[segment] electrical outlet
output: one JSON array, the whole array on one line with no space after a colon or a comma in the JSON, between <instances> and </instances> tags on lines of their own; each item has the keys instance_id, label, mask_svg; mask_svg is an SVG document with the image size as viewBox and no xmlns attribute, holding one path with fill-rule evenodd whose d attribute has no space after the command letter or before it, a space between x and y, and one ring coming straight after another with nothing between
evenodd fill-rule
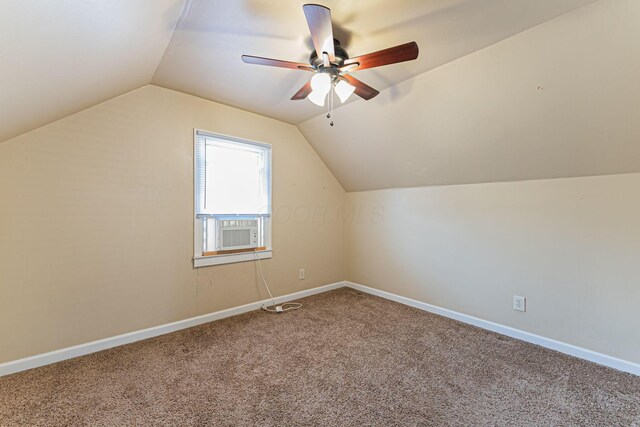
<instances>
[{"instance_id":1,"label":"electrical outlet","mask_svg":"<svg viewBox=\"0 0 640 427\"><path fill-rule=\"evenodd\" d=\"M526 298L521 296L514 295L513 298L513 309L517 311L526 312Z\"/></svg>"},{"instance_id":2,"label":"electrical outlet","mask_svg":"<svg viewBox=\"0 0 640 427\"><path fill-rule=\"evenodd\" d=\"M304 280L305 278L305 269L303 268L299 270L299 280Z\"/></svg>"}]
</instances>

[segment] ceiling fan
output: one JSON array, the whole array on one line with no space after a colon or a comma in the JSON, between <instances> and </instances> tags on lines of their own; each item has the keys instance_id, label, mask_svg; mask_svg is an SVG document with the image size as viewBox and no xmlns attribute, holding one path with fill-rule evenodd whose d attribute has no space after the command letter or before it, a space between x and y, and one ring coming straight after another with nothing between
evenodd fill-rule
<instances>
[{"instance_id":1,"label":"ceiling fan","mask_svg":"<svg viewBox=\"0 0 640 427\"><path fill-rule=\"evenodd\" d=\"M380 93L376 90L349 74L357 71L417 59L419 50L415 41L360 56L350 58L344 48L340 46L340 42L333 38L333 34L330 9L324 6L313 4L305 4L303 9L309 28L315 50L311 53L308 64L246 55L242 55L242 59L245 63L301 70L313 72L313 77L290 99L299 100L307 98L317 106L324 106L328 94L330 94L329 106L331 110L333 102L333 89L343 103L354 93L367 101Z\"/></svg>"}]
</instances>

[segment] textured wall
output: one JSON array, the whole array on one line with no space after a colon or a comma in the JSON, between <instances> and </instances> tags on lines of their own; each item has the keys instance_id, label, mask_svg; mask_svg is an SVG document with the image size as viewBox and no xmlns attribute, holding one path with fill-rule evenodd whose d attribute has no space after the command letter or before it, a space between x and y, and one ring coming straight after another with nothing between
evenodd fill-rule
<instances>
[{"instance_id":1,"label":"textured wall","mask_svg":"<svg viewBox=\"0 0 640 427\"><path fill-rule=\"evenodd\" d=\"M610 176L386 190L347 194L347 206L351 216L347 226L348 279L355 282L635 362L640 362L640 273L638 269L640 250L640 174ZM513 294L527 297L527 313L512 311Z\"/></svg>"},{"instance_id":2,"label":"textured wall","mask_svg":"<svg viewBox=\"0 0 640 427\"><path fill-rule=\"evenodd\" d=\"M193 129L198 128L273 144L273 259L263 261L265 273L275 294L283 294L344 280L344 230L339 216L346 193L295 126L154 86L145 87L0 144L0 362L12 360L255 301L266 297L252 262L196 269L192 268L193 244ZM306 281L298 281L299 267L306 268Z\"/></svg>"}]
</instances>

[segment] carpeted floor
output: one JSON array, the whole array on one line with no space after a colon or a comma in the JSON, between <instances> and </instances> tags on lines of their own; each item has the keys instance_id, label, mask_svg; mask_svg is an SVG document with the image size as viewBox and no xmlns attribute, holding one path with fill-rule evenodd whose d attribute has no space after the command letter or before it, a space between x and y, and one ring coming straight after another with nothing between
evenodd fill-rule
<instances>
[{"instance_id":1,"label":"carpeted floor","mask_svg":"<svg viewBox=\"0 0 640 427\"><path fill-rule=\"evenodd\" d=\"M619 372L346 288L303 299L304 308L280 316L258 311L30 371L0 378L0 426L231 426L256 425L347 426L640 426L640 378Z\"/></svg>"}]
</instances>

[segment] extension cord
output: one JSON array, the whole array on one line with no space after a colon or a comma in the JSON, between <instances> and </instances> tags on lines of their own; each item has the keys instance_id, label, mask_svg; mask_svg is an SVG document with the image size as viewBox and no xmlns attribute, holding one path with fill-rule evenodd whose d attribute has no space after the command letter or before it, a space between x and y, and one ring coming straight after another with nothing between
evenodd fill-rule
<instances>
[{"instance_id":1,"label":"extension cord","mask_svg":"<svg viewBox=\"0 0 640 427\"><path fill-rule=\"evenodd\" d=\"M255 260L257 263L260 275L263 282L271 300L273 309L266 306L261 306L262 310L272 313L280 314L287 311L296 310L302 307L302 303L290 302L286 302L280 305L276 305L275 300L271 292L262 270L261 262L256 250L254 248Z\"/></svg>"},{"instance_id":2,"label":"extension cord","mask_svg":"<svg viewBox=\"0 0 640 427\"><path fill-rule=\"evenodd\" d=\"M303 305L299 303L285 303L281 305L266 306L262 306L261 309L270 313L274 313L278 314L286 312L286 311L295 310L301 307ZM285 307L286 305L291 306L289 307Z\"/></svg>"}]
</instances>

